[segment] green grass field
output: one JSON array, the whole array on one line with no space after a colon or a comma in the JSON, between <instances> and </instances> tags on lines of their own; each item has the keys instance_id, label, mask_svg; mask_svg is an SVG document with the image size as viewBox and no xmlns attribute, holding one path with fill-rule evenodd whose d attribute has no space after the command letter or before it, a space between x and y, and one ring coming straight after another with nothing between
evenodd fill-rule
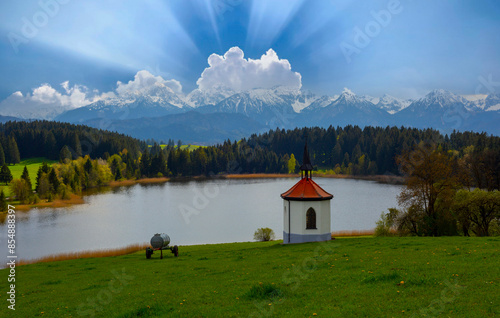
<instances>
[{"instance_id":1,"label":"green grass field","mask_svg":"<svg viewBox=\"0 0 500 318\"><path fill-rule=\"evenodd\" d=\"M0 311L2 317L33 317L37 316L58 317L76 316L117 317L272 317L493 317L499 314L500 276L500 237L480 238L454 237L424 238L419 237L365 238L340 238L326 243L283 245L277 242L220 244L216 245L180 246L178 259L169 252L160 260L158 251L148 261L143 251L123 256L94 259L82 259L20 266L16 268L16 315L7 309L8 302L4 301ZM8 272L4 268L2 290L5 297Z\"/></svg>"},{"instance_id":2,"label":"green grass field","mask_svg":"<svg viewBox=\"0 0 500 318\"><path fill-rule=\"evenodd\" d=\"M32 158L23 160L19 163L14 165L8 165L9 168L12 174L14 179L20 178L24 169L24 166L27 166L28 171L32 184L33 189L35 189L36 183L36 178L39 167L41 166L44 161L50 164L55 163L56 161L45 159L47 158L38 157L40 158ZM6 196L10 196L10 188L3 183L0 185L0 189L3 189L6 195Z\"/></svg>"}]
</instances>

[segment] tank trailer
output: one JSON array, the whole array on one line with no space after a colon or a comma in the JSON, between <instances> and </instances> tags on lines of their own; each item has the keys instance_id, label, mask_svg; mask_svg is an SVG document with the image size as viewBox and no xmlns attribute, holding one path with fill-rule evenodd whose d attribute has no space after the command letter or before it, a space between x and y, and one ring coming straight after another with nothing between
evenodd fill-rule
<instances>
[{"instance_id":1,"label":"tank trailer","mask_svg":"<svg viewBox=\"0 0 500 318\"><path fill-rule=\"evenodd\" d=\"M150 241L151 247L147 247L146 250L146 259L150 259L154 251L160 250L161 255L160 257L162 260L163 256L163 250L169 249L174 255L176 258L178 255L178 247L179 246L175 245L172 247L169 246L170 242L170 239L168 235L163 233L159 234L157 233L152 237Z\"/></svg>"}]
</instances>

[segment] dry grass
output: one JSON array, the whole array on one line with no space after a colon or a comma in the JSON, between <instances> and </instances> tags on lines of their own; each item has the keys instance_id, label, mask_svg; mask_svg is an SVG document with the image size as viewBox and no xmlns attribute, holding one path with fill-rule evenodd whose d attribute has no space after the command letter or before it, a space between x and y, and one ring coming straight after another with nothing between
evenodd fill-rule
<instances>
[{"instance_id":1,"label":"dry grass","mask_svg":"<svg viewBox=\"0 0 500 318\"><path fill-rule=\"evenodd\" d=\"M332 238L337 237L344 237L363 236L373 236L375 231L373 230L353 230L349 231L342 231L332 232Z\"/></svg>"},{"instance_id":2,"label":"dry grass","mask_svg":"<svg viewBox=\"0 0 500 318\"><path fill-rule=\"evenodd\" d=\"M116 256L124 255L134 253L138 251L146 249L151 244L147 243L140 244L135 244L126 246L122 248L112 249L94 250L69 253L56 254L42 257L40 258L28 260L19 260L18 265L24 265L38 263L51 262L67 260L87 258L96 258Z\"/></svg>"},{"instance_id":3,"label":"dry grass","mask_svg":"<svg viewBox=\"0 0 500 318\"><path fill-rule=\"evenodd\" d=\"M51 202L45 201L45 200L35 204L23 204L25 205L18 204L14 204L16 208L16 210L23 211L27 211L33 208L50 208L65 207L76 204L81 204L85 203L83 197L75 194L70 194L70 199L65 200L59 199L54 200Z\"/></svg>"},{"instance_id":4,"label":"dry grass","mask_svg":"<svg viewBox=\"0 0 500 318\"><path fill-rule=\"evenodd\" d=\"M158 178L146 178L134 180L128 180L114 181L110 182L109 186L112 187L126 186L130 186L136 184L147 184L164 183L170 180L166 177L160 177Z\"/></svg>"},{"instance_id":5,"label":"dry grass","mask_svg":"<svg viewBox=\"0 0 500 318\"><path fill-rule=\"evenodd\" d=\"M262 178L295 178L300 176L297 174L273 174L259 173L257 174L229 174L224 176L225 178L232 179L243 179Z\"/></svg>"}]
</instances>

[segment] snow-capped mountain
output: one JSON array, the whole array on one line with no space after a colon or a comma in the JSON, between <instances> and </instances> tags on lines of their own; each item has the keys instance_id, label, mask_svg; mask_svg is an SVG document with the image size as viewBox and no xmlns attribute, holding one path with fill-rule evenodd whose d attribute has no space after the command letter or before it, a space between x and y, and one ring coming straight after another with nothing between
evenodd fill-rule
<instances>
[{"instance_id":1,"label":"snow-capped mountain","mask_svg":"<svg viewBox=\"0 0 500 318\"><path fill-rule=\"evenodd\" d=\"M419 117L424 117L430 114L442 113L447 111L466 112L473 111L475 108L472 103L463 97L442 89L438 89L432 91L422 98L412 103L399 113L404 113Z\"/></svg>"},{"instance_id":2,"label":"snow-capped mountain","mask_svg":"<svg viewBox=\"0 0 500 318\"><path fill-rule=\"evenodd\" d=\"M339 98L340 95L329 96L327 95L323 95L310 104L308 108L302 109L302 111L311 111L315 109L319 109L325 107L329 105Z\"/></svg>"},{"instance_id":3,"label":"snow-capped mountain","mask_svg":"<svg viewBox=\"0 0 500 318\"><path fill-rule=\"evenodd\" d=\"M296 113L300 113L304 109L308 107L318 99L318 98L315 94L308 90L304 91L292 89L286 87L280 86L272 89L274 93L280 97L286 102L290 104Z\"/></svg>"},{"instance_id":4,"label":"snow-capped mountain","mask_svg":"<svg viewBox=\"0 0 500 318\"><path fill-rule=\"evenodd\" d=\"M114 120L118 119L122 120L146 117L154 117L183 112L192 109L192 108L177 95L169 96L171 95L128 95L117 98L111 98L103 99L85 106L73 110L67 111L54 118L58 121L64 121L76 123L81 123L91 119L97 118L110 120Z\"/></svg>"},{"instance_id":5,"label":"snow-capped mountain","mask_svg":"<svg viewBox=\"0 0 500 318\"><path fill-rule=\"evenodd\" d=\"M486 111L500 111L500 94L490 94L485 98L484 109Z\"/></svg>"},{"instance_id":6,"label":"snow-capped mountain","mask_svg":"<svg viewBox=\"0 0 500 318\"><path fill-rule=\"evenodd\" d=\"M379 97L375 97L368 95L363 95L359 96L359 98L370 102L375 105L379 103L380 99Z\"/></svg>"},{"instance_id":7,"label":"snow-capped mountain","mask_svg":"<svg viewBox=\"0 0 500 318\"><path fill-rule=\"evenodd\" d=\"M479 109L484 110L485 104L485 100L488 96L489 95L481 94L477 94L473 95L462 95L462 97L469 101L476 109Z\"/></svg>"},{"instance_id":8,"label":"snow-capped mountain","mask_svg":"<svg viewBox=\"0 0 500 318\"><path fill-rule=\"evenodd\" d=\"M335 99L329 104L321 108L324 110L326 110L325 113L339 113L347 111L352 108L355 108L361 110L371 110L376 108L372 102L368 100L363 96L359 96L347 88L344 88L343 92Z\"/></svg>"},{"instance_id":9,"label":"snow-capped mountain","mask_svg":"<svg viewBox=\"0 0 500 318\"><path fill-rule=\"evenodd\" d=\"M357 95L349 89L344 88L343 92L335 99L326 105L321 105L319 101L313 107L304 109L302 113L304 115L297 120L301 125L316 126L321 126L338 125L343 126L348 124L365 126L366 125L380 125L388 123L390 114L376 107L373 103L362 96ZM329 99L322 98L321 103Z\"/></svg>"},{"instance_id":10,"label":"snow-capped mountain","mask_svg":"<svg viewBox=\"0 0 500 318\"><path fill-rule=\"evenodd\" d=\"M487 127L481 127L478 113L484 112L470 101L463 97L441 89L432 91L424 97L411 103L408 107L395 114L394 117L396 123L419 128L426 128L431 127L446 132L450 132L454 130L461 130L470 129L475 126L480 125L473 130L480 131L485 130L494 131L495 129L491 130Z\"/></svg>"},{"instance_id":11,"label":"snow-capped mountain","mask_svg":"<svg viewBox=\"0 0 500 318\"><path fill-rule=\"evenodd\" d=\"M290 127L290 121L297 115L292 105L298 100L300 100L301 95L299 91L285 90L282 88L275 88L273 89L254 89L250 91L235 94L223 100L213 107L211 111L226 113L240 113L256 120L261 123L274 127ZM303 96L301 100L306 100Z\"/></svg>"},{"instance_id":12,"label":"snow-capped mountain","mask_svg":"<svg viewBox=\"0 0 500 318\"><path fill-rule=\"evenodd\" d=\"M419 100L403 100L386 94L380 97L357 95L346 87L339 95L327 96L318 96L311 92L281 86L268 89L255 89L238 93L222 86L203 91L197 89L191 92L187 96L164 85L158 85L142 90L132 90L112 95L85 106L65 112L55 117L56 120L77 123L88 123L94 126L99 122L104 122L106 127L112 121L114 127L127 127L123 132L143 137L148 124L141 125L140 122L147 122L152 118L183 113L194 110L202 114L222 113L236 116L211 116L211 125L217 127L217 120L239 120L246 115L256 126L274 128L278 127L290 129L300 126L343 126L347 125L372 126L402 125L423 128L431 127L448 133L455 129L483 131L499 135L498 122L500 118L500 95L491 94L481 96L477 95L464 97L441 89L432 91ZM214 140L204 136L200 136L200 140ZM117 122L127 120L127 124L122 125ZM134 120L138 120L137 125L130 125ZM249 122L245 126L253 127ZM133 129L140 130L135 134Z\"/></svg>"},{"instance_id":13,"label":"snow-capped mountain","mask_svg":"<svg viewBox=\"0 0 500 318\"><path fill-rule=\"evenodd\" d=\"M185 99L186 103L193 107L199 107L203 106L212 105L212 106L217 104L223 100L235 94L236 92L229 88L222 86L219 87L210 89L211 90L204 90L196 89L187 95Z\"/></svg>"},{"instance_id":14,"label":"snow-capped mountain","mask_svg":"<svg viewBox=\"0 0 500 318\"><path fill-rule=\"evenodd\" d=\"M379 98L377 103L375 103L376 106L381 109L386 111L391 115L396 113L404 109L410 105L412 101L411 100L407 100L399 99L390 95L386 94L385 94L380 98Z\"/></svg>"},{"instance_id":15,"label":"snow-capped mountain","mask_svg":"<svg viewBox=\"0 0 500 318\"><path fill-rule=\"evenodd\" d=\"M354 107L362 109L363 108L368 109L373 106L373 102L369 99L363 96L358 96L353 92L347 88L344 89L340 96L331 104L326 107L332 107L336 108L343 107Z\"/></svg>"}]
</instances>

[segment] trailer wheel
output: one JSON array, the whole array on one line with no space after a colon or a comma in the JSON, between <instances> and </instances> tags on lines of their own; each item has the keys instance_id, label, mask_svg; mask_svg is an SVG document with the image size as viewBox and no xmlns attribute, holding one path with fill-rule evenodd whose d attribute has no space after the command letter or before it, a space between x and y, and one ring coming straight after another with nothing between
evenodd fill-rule
<instances>
[{"instance_id":1,"label":"trailer wheel","mask_svg":"<svg viewBox=\"0 0 500 318\"><path fill-rule=\"evenodd\" d=\"M175 244L172 250L173 253L175 257L178 257L178 246L176 245Z\"/></svg>"},{"instance_id":2,"label":"trailer wheel","mask_svg":"<svg viewBox=\"0 0 500 318\"><path fill-rule=\"evenodd\" d=\"M148 247L147 249L146 247L146 257L147 259L151 259L151 255L153 254L153 250L152 249Z\"/></svg>"}]
</instances>

